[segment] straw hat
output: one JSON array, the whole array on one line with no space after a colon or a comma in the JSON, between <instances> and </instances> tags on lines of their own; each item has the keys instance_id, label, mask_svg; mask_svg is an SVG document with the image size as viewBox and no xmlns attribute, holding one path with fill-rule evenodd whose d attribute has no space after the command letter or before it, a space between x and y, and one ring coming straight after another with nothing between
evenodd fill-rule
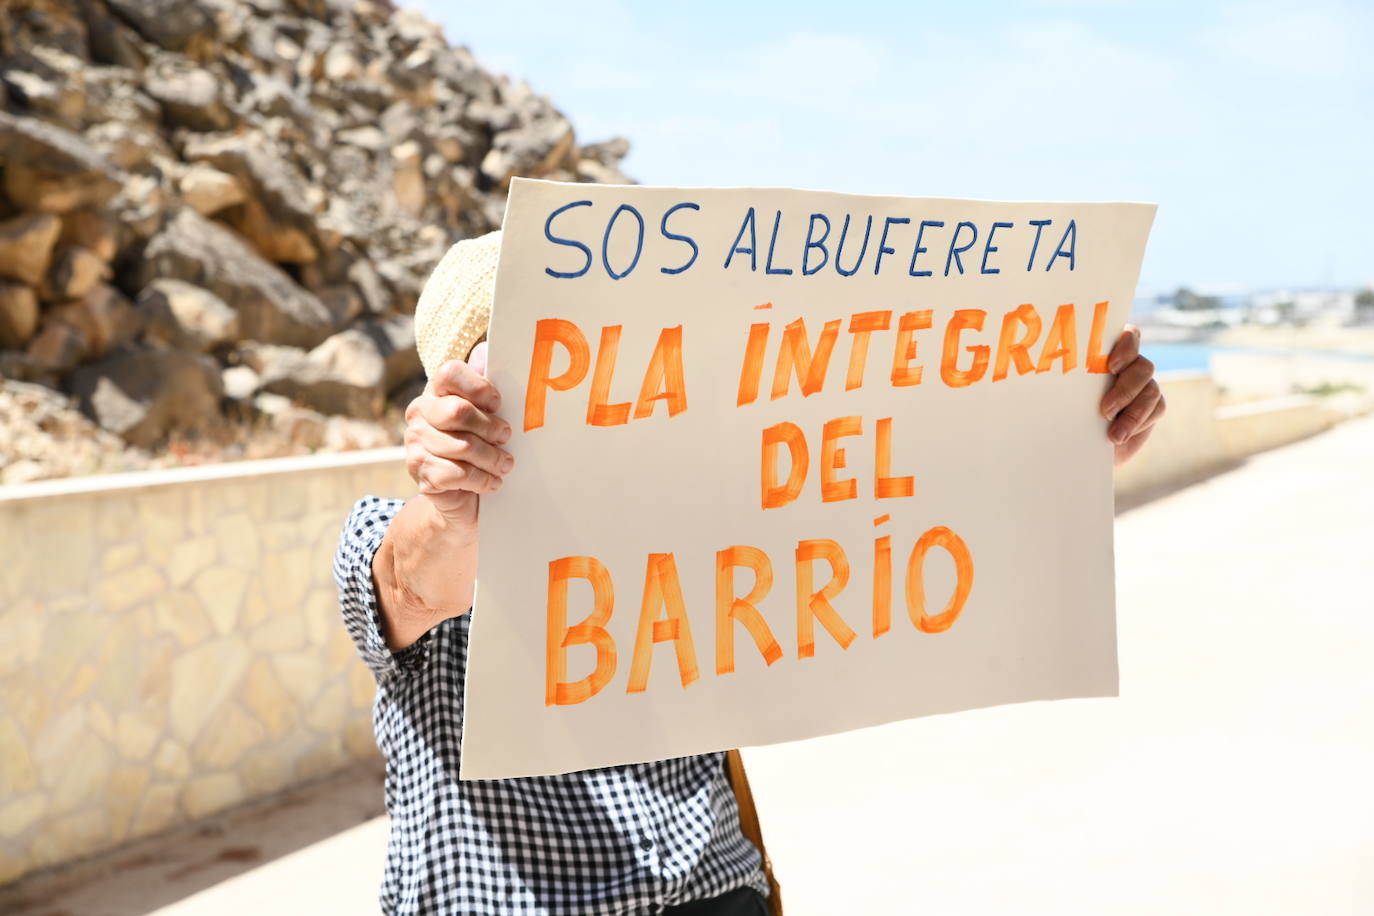
<instances>
[{"instance_id":1,"label":"straw hat","mask_svg":"<svg viewBox=\"0 0 1374 916\"><path fill-rule=\"evenodd\" d=\"M415 332L417 349L427 377L433 377L441 365L449 359L467 359L472 349L486 334L489 327L500 248L501 231L497 230L477 238L461 240L451 247L437 265L424 286L415 310Z\"/></svg>"}]
</instances>

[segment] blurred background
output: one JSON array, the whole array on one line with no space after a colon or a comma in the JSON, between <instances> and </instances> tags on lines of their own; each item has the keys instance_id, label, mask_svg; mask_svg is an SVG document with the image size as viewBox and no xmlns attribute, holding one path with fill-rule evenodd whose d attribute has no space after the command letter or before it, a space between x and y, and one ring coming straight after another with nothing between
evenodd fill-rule
<instances>
[{"instance_id":1,"label":"blurred background","mask_svg":"<svg viewBox=\"0 0 1374 916\"><path fill-rule=\"evenodd\" d=\"M425 278L452 241L499 227L511 177L674 185L777 185L894 195L1158 202L1135 311L1171 407L1149 446L1116 477L1121 698L983 710L747 753L770 847L792 913L1374 913L1374 561L1370 561L1374 436L1374 180L1374 8L1362 0L1246 3L1025 0L979 3L491 3L366 0L0 0L0 913L374 912L387 830L369 714L373 687L339 620L329 563L346 511L359 495L412 496L401 461L402 409L423 385L410 318Z\"/></svg>"}]
</instances>

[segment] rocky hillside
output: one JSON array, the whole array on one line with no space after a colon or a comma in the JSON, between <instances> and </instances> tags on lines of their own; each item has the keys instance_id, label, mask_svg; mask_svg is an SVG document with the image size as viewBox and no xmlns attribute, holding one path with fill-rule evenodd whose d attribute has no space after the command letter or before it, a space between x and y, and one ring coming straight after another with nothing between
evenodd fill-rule
<instances>
[{"instance_id":1,"label":"rocky hillside","mask_svg":"<svg viewBox=\"0 0 1374 916\"><path fill-rule=\"evenodd\" d=\"M261 454L245 444L250 437L276 437L282 449L358 446L397 439L396 409L417 392L421 377L410 317L423 282L451 242L499 226L510 177L524 175L581 181L626 182L617 165L629 148L624 140L579 146L572 125L548 100L480 68L465 48L448 46L436 25L382 0L0 0L0 377L0 406L13 422L0 436L0 462L6 482L151 462L153 454ZM84 439L81 463L60 455L74 438ZM46 433L37 415L60 418L61 435ZM107 460L111 448L127 449L124 462Z\"/></svg>"}]
</instances>

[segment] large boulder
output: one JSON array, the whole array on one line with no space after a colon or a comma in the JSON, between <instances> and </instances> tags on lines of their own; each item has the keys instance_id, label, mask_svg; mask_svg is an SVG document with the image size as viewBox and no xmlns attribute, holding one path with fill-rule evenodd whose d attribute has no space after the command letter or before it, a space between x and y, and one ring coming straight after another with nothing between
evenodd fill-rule
<instances>
[{"instance_id":1,"label":"large boulder","mask_svg":"<svg viewBox=\"0 0 1374 916\"><path fill-rule=\"evenodd\" d=\"M35 213L0 222L0 276L18 280L33 287L42 282L50 266L54 245L61 234L61 223L57 217L46 213Z\"/></svg>"},{"instance_id":2,"label":"large boulder","mask_svg":"<svg viewBox=\"0 0 1374 916\"><path fill-rule=\"evenodd\" d=\"M356 329L370 338L384 362L384 385L389 394L422 373L423 369L416 347L413 315L399 315L387 319L363 321Z\"/></svg>"},{"instance_id":3,"label":"large boulder","mask_svg":"<svg viewBox=\"0 0 1374 916\"><path fill-rule=\"evenodd\" d=\"M140 291L137 302L143 319L145 340L160 346L204 352L235 339L239 328L238 314L219 297L202 288L180 280L159 278Z\"/></svg>"},{"instance_id":4,"label":"large boulder","mask_svg":"<svg viewBox=\"0 0 1374 916\"><path fill-rule=\"evenodd\" d=\"M143 350L122 350L106 359L80 367L71 377L71 389L83 412L104 428L118 434L131 444L148 448L161 444L172 431L191 432L202 431L218 423L222 383L218 367L210 357L174 350L147 349Z\"/></svg>"},{"instance_id":5,"label":"large boulder","mask_svg":"<svg viewBox=\"0 0 1374 916\"><path fill-rule=\"evenodd\" d=\"M33 118L17 117L0 111L0 162L4 163L6 195L20 208L61 213L86 206L102 204L119 192L124 176L78 134Z\"/></svg>"},{"instance_id":6,"label":"large boulder","mask_svg":"<svg viewBox=\"0 0 1374 916\"><path fill-rule=\"evenodd\" d=\"M539 177L563 165L574 148L574 133L571 124L561 117L549 117L499 133L494 139L492 148L482 160L481 171L495 186L506 188L511 178L517 175Z\"/></svg>"},{"instance_id":7,"label":"large boulder","mask_svg":"<svg viewBox=\"0 0 1374 916\"><path fill-rule=\"evenodd\" d=\"M382 415L385 404L386 363L376 341L361 330L349 329L332 336L308 353L280 348L257 352L244 361L260 373L262 390L288 397L298 403L324 413L374 419Z\"/></svg>"},{"instance_id":8,"label":"large boulder","mask_svg":"<svg viewBox=\"0 0 1374 916\"><path fill-rule=\"evenodd\" d=\"M178 51L186 50L199 38L205 38L213 33L215 24L213 17L205 5L197 0L106 0L106 5L145 38L167 50Z\"/></svg>"},{"instance_id":9,"label":"large boulder","mask_svg":"<svg viewBox=\"0 0 1374 916\"><path fill-rule=\"evenodd\" d=\"M182 200L202 215L210 216L232 206L242 203L246 198L242 184L234 176L202 163L197 163L188 168L181 176L178 183Z\"/></svg>"},{"instance_id":10,"label":"large boulder","mask_svg":"<svg viewBox=\"0 0 1374 916\"><path fill-rule=\"evenodd\" d=\"M310 347L324 340L333 329L332 315L316 296L295 284L286 274L251 250L235 233L184 207L149 241L133 273L136 285L143 287L162 277L184 280L214 293L238 312L240 334L250 340Z\"/></svg>"},{"instance_id":11,"label":"large boulder","mask_svg":"<svg viewBox=\"0 0 1374 916\"><path fill-rule=\"evenodd\" d=\"M280 154L263 134L251 133L242 135L217 135L188 138L182 153L188 160L209 165L238 179L247 192L245 201L223 217L254 243L269 260L308 264L317 256L312 241L320 208L313 202L309 183L299 170Z\"/></svg>"},{"instance_id":12,"label":"large boulder","mask_svg":"<svg viewBox=\"0 0 1374 916\"><path fill-rule=\"evenodd\" d=\"M208 70L178 62L161 62L145 74L144 91L159 104L165 121L172 126L181 126L200 131L226 130L233 122L234 116L222 99L218 79Z\"/></svg>"}]
</instances>

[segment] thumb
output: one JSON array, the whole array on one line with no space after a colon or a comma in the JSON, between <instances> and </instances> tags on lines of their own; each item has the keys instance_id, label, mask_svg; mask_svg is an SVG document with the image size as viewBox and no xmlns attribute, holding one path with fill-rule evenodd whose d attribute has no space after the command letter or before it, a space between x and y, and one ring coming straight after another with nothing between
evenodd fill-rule
<instances>
[{"instance_id":1,"label":"thumb","mask_svg":"<svg viewBox=\"0 0 1374 916\"><path fill-rule=\"evenodd\" d=\"M481 376L485 377L487 373L487 343L484 339L476 345L470 354L467 361L468 366Z\"/></svg>"}]
</instances>

